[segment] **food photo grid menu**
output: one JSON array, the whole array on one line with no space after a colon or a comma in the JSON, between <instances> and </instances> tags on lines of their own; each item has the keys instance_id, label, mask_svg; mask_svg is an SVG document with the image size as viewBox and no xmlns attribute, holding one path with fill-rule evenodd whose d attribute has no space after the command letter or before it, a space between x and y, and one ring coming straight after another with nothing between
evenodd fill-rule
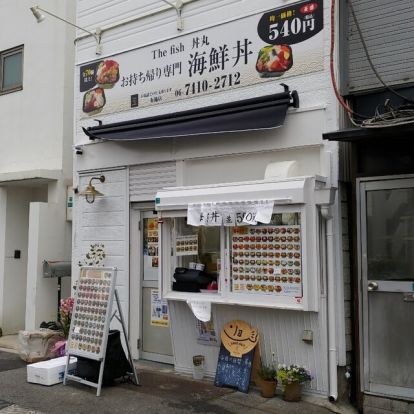
<instances>
[{"instance_id":1,"label":"food photo grid menu","mask_svg":"<svg viewBox=\"0 0 414 414\"><path fill-rule=\"evenodd\" d=\"M196 235L190 235L188 236L177 236L176 239L176 254L177 256L181 256L198 255L198 236Z\"/></svg>"},{"instance_id":2,"label":"food photo grid menu","mask_svg":"<svg viewBox=\"0 0 414 414\"><path fill-rule=\"evenodd\" d=\"M298 297L302 297L302 263L301 230L300 225L282 225L278 226L254 226L234 227L232 237L232 260L231 268L232 290L237 293L260 294Z\"/></svg>"},{"instance_id":3,"label":"food photo grid menu","mask_svg":"<svg viewBox=\"0 0 414 414\"><path fill-rule=\"evenodd\" d=\"M107 332L109 328L109 322L115 284L115 270L111 269L102 269L102 270L82 268L80 278L77 287L68 341L68 348L69 354L83 356L93 359L100 359L105 352L104 348Z\"/></svg>"}]
</instances>

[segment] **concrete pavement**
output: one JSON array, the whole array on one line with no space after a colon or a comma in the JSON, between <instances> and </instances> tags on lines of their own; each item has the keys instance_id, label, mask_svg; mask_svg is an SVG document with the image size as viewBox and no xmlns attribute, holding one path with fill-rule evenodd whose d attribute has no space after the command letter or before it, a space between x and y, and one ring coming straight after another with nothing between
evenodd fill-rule
<instances>
[{"instance_id":1,"label":"concrete pavement","mask_svg":"<svg viewBox=\"0 0 414 414\"><path fill-rule=\"evenodd\" d=\"M125 383L103 388L101 397L96 397L94 389L71 382L66 386L59 384L49 387L26 383L26 367L6 370L0 372L0 414L23 413L53 413L66 414L97 413L102 414L109 413L182 414L231 414L235 413L264 414L274 413L293 414L313 414L346 413L341 408L328 403L325 399L314 397L306 397L301 403L287 403L278 396L270 399L265 399L260 396L257 390L253 389L246 395L229 389L215 387L211 381L196 381L191 378L176 373L170 368L143 365L139 369L139 374L141 386ZM4 356L5 352L0 352L0 370L2 358L9 361L19 356L12 354Z\"/></svg>"}]
</instances>

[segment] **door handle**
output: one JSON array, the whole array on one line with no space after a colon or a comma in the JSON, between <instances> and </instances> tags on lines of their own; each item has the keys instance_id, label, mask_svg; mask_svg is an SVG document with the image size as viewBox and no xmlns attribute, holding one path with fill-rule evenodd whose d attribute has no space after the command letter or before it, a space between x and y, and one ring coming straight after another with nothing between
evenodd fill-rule
<instances>
[{"instance_id":1,"label":"door handle","mask_svg":"<svg viewBox=\"0 0 414 414\"><path fill-rule=\"evenodd\" d=\"M369 281L371 282L368 282L368 291L373 291L378 290L378 283L373 281Z\"/></svg>"}]
</instances>

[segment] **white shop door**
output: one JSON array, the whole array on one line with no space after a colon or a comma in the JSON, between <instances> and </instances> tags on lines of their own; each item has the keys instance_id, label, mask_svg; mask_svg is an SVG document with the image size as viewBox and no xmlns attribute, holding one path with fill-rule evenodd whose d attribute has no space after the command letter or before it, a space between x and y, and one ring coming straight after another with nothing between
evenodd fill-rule
<instances>
[{"instance_id":1,"label":"white shop door","mask_svg":"<svg viewBox=\"0 0 414 414\"><path fill-rule=\"evenodd\" d=\"M167 302L160 299L159 290L159 282L158 265L159 261L158 248L158 219L156 215L153 211L142 211L140 215L141 251L141 299L142 309L141 313L142 317L141 326L140 354L141 358L154 361L168 363L173 363L170 329L170 320L168 306Z\"/></svg>"}]
</instances>

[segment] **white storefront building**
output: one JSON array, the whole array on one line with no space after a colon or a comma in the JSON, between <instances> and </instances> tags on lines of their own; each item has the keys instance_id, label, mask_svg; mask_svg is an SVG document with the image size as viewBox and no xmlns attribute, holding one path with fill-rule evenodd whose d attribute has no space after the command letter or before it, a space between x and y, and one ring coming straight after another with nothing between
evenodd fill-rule
<instances>
[{"instance_id":1,"label":"white storefront building","mask_svg":"<svg viewBox=\"0 0 414 414\"><path fill-rule=\"evenodd\" d=\"M177 31L177 12L162 1L144 0L140 2L77 1L77 24L92 31L101 28L101 55L96 55L96 40L80 31L76 47L75 87L75 158L74 187L83 192L92 177L104 176L106 181L92 180L92 184L103 194L90 203L79 193L75 198L73 242L73 269L88 261L87 256L97 243L104 253L98 263L118 267L117 288L128 320L133 357L173 363L177 371L191 372L193 355L205 355L207 373L214 376L219 348L201 342L195 316L186 301L209 302L216 334L231 319L243 319L259 330L261 355L269 363L274 353L278 363L298 363L310 368L314 378L309 387L314 392L337 399L337 367L346 365L345 326L338 191L338 144L322 141L323 132L339 129L338 107L331 87L329 65L330 19L329 1L306 1L262 0L258 2L243 0L186 0L182 9L184 31ZM205 293L180 291L172 277L175 267L188 267L190 261L206 264L206 271L217 278L218 291ZM202 220L201 226L190 226L191 218L219 212L221 225ZM255 221L246 219L249 210L262 217ZM159 301L160 290L167 303ZM185 250L192 240L196 247ZM227 223L224 210L230 214Z\"/></svg>"}]
</instances>

